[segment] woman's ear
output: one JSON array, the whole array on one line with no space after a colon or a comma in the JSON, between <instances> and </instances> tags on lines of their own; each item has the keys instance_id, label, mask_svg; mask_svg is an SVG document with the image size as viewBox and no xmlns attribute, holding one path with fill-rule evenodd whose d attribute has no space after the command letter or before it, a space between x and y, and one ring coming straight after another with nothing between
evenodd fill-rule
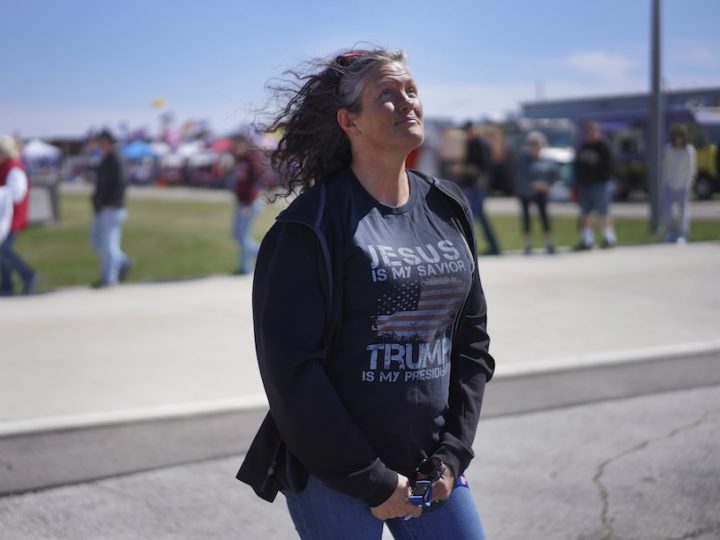
<instances>
[{"instance_id":1,"label":"woman's ear","mask_svg":"<svg viewBox=\"0 0 720 540\"><path fill-rule=\"evenodd\" d=\"M338 109L336 117L338 123L340 127L348 136L356 135L360 132L354 120L355 115L346 109Z\"/></svg>"}]
</instances>

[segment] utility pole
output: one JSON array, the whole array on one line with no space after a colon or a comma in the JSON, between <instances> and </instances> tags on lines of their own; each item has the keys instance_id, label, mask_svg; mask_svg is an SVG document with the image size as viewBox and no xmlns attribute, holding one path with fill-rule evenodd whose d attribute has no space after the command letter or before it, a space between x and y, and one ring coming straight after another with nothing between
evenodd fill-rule
<instances>
[{"instance_id":1,"label":"utility pole","mask_svg":"<svg viewBox=\"0 0 720 540\"><path fill-rule=\"evenodd\" d=\"M651 79L649 144L648 149L647 185L650 202L649 230L653 233L657 232L659 226L660 200L660 179L664 129L663 122L664 115L661 88L662 69L661 58L661 0L652 0L651 47Z\"/></svg>"}]
</instances>

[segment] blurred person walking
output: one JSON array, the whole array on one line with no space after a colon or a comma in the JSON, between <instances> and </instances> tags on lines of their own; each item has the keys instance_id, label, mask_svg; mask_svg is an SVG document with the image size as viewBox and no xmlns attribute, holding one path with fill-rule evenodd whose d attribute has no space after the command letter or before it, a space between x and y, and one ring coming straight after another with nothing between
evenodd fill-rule
<instances>
[{"instance_id":1,"label":"blurred person walking","mask_svg":"<svg viewBox=\"0 0 720 540\"><path fill-rule=\"evenodd\" d=\"M240 136L235 139L233 150L234 165L230 173L230 183L236 199L236 207L233 222L233 237L239 248L238 266L235 272L237 274L248 274L251 270L251 263L258 253L259 245L252 236L252 227L261 208L258 198L264 182L265 169L260 152L246 137Z\"/></svg>"},{"instance_id":2,"label":"blurred person walking","mask_svg":"<svg viewBox=\"0 0 720 540\"><path fill-rule=\"evenodd\" d=\"M132 266L131 262L121 248L122 226L127 218L125 199L126 181L121 161L116 150L116 138L107 130L103 130L94 140L104 155L97 169L97 180L91 200L94 212L94 216L91 229L91 244L99 256L101 273L100 278L91 285L94 288L104 288L125 280Z\"/></svg>"},{"instance_id":3,"label":"blurred person walking","mask_svg":"<svg viewBox=\"0 0 720 540\"><path fill-rule=\"evenodd\" d=\"M661 195L661 209L662 223L665 230L663 242L675 242L679 244L684 244L688 241L690 226L690 218L688 205L690 189L696 173L696 152L694 146L688 142L688 135L684 125L672 125L670 136L671 140L664 148L662 168ZM677 224L674 214L677 206L678 218Z\"/></svg>"},{"instance_id":4,"label":"blurred person walking","mask_svg":"<svg viewBox=\"0 0 720 540\"><path fill-rule=\"evenodd\" d=\"M532 254L533 246L531 227L530 205L534 203L537 207L543 230L545 242L545 249L548 254L555 254L555 249L551 229L551 224L547 208L549 187L559 178L558 168L555 162L541 157L542 148L547 145L547 138L539 131L533 131L528 134L525 141L525 148L520 152L515 168L514 190L520 202L521 210L522 227L524 238L524 253L528 255Z\"/></svg>"},{"instance_id":5,"label":"blurred person walking","mask_svg":"<svg viewBox=\"0 0 720 540\"><path fill-rule=\"evenodd\" d=\"M327 60L319 60L279 91L284 100L272 127L284 133L272 161L283 178L288 194L301 192L266 235L259 252L252 296L258 363L271 407L236 476L269 502L282 490L298 534L304 539L380 540L384 521L395 538L484 539L482 525L463 473L469 464L485 385L495 370L486 329L486 306L477 267L472 213L460 189L452 183L406 170L404 163L409 152L421 144L424 136L423 107L403 53L353 50Z\"/></svg>"},{"instance_id":6,"label":"blurred person walking","mask_svg":"<svg viewBox=\"0 0 720 540\"><path fill-rule=\"evenodd\" d=\"M581 223L580 240L575 250L590 250L594 244L594 238L592 218L593 212L603 220L603 231L601 247L610 248L617 244L617 240L613 225L613 221L609 211L611 195L610 188L610 181L614 166L611 150L602 137L599 125L595 122L589 122L584 128L584 142L577 148L574 166L574 176L578 191L578 195L581 214Z\"/></svg>"},{"instance_id":7,"label":"blurred person walking","mask_svg":"<svg viewBox=\"0 0 720 540\"><path fill-rule=\"evenodd\" d=\"M491 224L484 210L484 203L490 188L492 167L490 150L488 145L480 136L472 122L468 122L464 127L466 135L466 150L462 173L460 177L460 184L469 203L474 217L480 224L488 246L483 255L500 255L501 251Z\"/></svg>"},{"instance_id":8,"label":"blurred person walking","mask_svg":"<svg viewBox=\"0 0 720 540\"><path fill-rule=\"evenodd\" d=\"M9 222L8 232L0 244L0 296L9 296L15 294L12 276L17 272L23 283L23 294L32 294L36 290L39 278L37 273L28 265L14 249L14 244L18 234L28 226L28 216L31 185L24 166L19 158L19 152L14 139L9 136L1 136L0 141L0 187L6 187L8 200L6 205ZM11 210L12 216L8 216Z\"/></svg>"}]
</instances>

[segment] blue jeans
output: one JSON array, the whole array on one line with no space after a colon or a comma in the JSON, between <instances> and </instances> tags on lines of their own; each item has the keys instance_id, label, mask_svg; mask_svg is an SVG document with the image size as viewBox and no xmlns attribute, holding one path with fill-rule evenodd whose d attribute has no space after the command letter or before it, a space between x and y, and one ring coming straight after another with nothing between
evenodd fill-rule
<instances>
[{"instance_id":1,"label":"blue jeans","mask_svg":"<svg viewBox=\"0 0 720 540\"><path fill-rule=\"evenodd\" d=\"M472 187L468 188L464 188L463 191L469 203L474 219L480 223L484 236L488 245L488 252L496 254L500 252L499 246L490 222L484 211L484 201L486 196L485 192L477 188Z\"/></svg>"},{"instance_id":2,"label":"blue jeans","mask_svg":"<svg viewBox=\"0 0 720 540\"><path fill-rule=\"evenodd\" d=\"M302 540L380 540L382 536L383 522L373 516L367 504L360 500L340 493L327 487L315 477L311 475L306 488L299 494L285 493L286 499L291 517ZM485 540L482 524L467 483L455 487L449 499L429 510L425 509L421 518L405 520L401 518L389 520L385 523L396 540L437 540L446 538L456 540Z\"/></svg>"},{"instance_id":3,"label":"blue jeans","mask_svg":"<svg viewBox=\"0 0 720 540\"><path fill-rule=\"evenodd\" d=\"M13 247L16 237L16 233L10 232L3 242L0 245L0 292L6 295L13 294L12 272L18 272L26 287L35 274L33 270L15 251Z\"/></svg>"},{"instance_id":4,"label":"blue jeans","mask_svg":"<svg viewBox=\"0 0 720 540\"><path fill-rule=\"evenodd\" d=\"M251 237L251 229L255 219L260 211L260 204L256 202L251 204L244 204L238 203L235 211L233 227L233 238L238 244L240 250L238 264L238 271L244 273L249 273L251 260L257 256L259 247L258 243Z\"/></svg>"},{"instance_id":5,"label":"blue jeans","mask_svg":"<svg viewBox=\"0 0 720 540\"><path fill-rule=\"evenodd\" d=\"M101 280L108 284L114 284L118 282L120 270L129 264L128 258L121 249L122 225L128 216L125 208L104 208L94 216L91 229L91 245L99 255L101 267Z\"/></svg>"},{"instance_id":6,"label":"blue jeans","mask_svg":"<svg viewBox=\"0 0 720 540\"><path fill-rule=\"evenodd\" d=\"M679 189L674 189L664 184L661 189L661 209L662 223L665 228L665 241L674 241L679 238L688 239L690 224L690 219L688 209L689 190L681 188ZM676 224L673 211L675 206L677 206L679 215L679 224Z\"/></svg>"},{"instance_id":7,"label":"blue jeans","mask_svg":"<svg viewBox=\"0 0 720 540\"><path fill-rule=\"evenodd\" d=\"M599 216L603 217L607 216L608 212L611 194L610 193L610 186L608 182L601 182L588 185L578 185L578 197L582 215L588 215L595 211Z\"/></svg>"}]
</instances>

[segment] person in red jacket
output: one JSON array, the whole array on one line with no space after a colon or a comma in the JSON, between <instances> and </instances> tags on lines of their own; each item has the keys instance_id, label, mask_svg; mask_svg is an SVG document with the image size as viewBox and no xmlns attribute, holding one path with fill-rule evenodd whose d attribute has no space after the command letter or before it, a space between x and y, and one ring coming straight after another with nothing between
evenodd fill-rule
<instances>
[{"instance_id":1,"label":"person in red jacket","mask_svg":"<svg viewBox=\"0 0 720 540\"><path fill-rule=\"evenodd\" d=\"M0 141L0 187L7 186L13 201L13 215L9 233L0 245L0 295L7 296L14 294L12 278L13 272L18 272L23 282L23 294L31 294L35 291L38 281L38 275L20 256L14 249L14 244L17 234L27 227L30 189L30 183L24 166L19 159L19 154L14 139L8 136L1 136Z\"/></svg>"},{"instance_id":2,"label":"person in red jacket","mask_svg":"<svg viewBox=\"0 0 720 540\"><path fill-rule=\"evenodd\" d=\"M239 248L238 266L234 274L248 274L251 270L253 260L257 255L259 246L252 236L251 231L255 220L261 209L258 199L263 183L263 178L265 173L260 150L254 147L247 138L240 136L235 139L233 151L234 165L230 174L230 182L237 202L233 223L233 237Z\"/></svg>"}]
</instances>

